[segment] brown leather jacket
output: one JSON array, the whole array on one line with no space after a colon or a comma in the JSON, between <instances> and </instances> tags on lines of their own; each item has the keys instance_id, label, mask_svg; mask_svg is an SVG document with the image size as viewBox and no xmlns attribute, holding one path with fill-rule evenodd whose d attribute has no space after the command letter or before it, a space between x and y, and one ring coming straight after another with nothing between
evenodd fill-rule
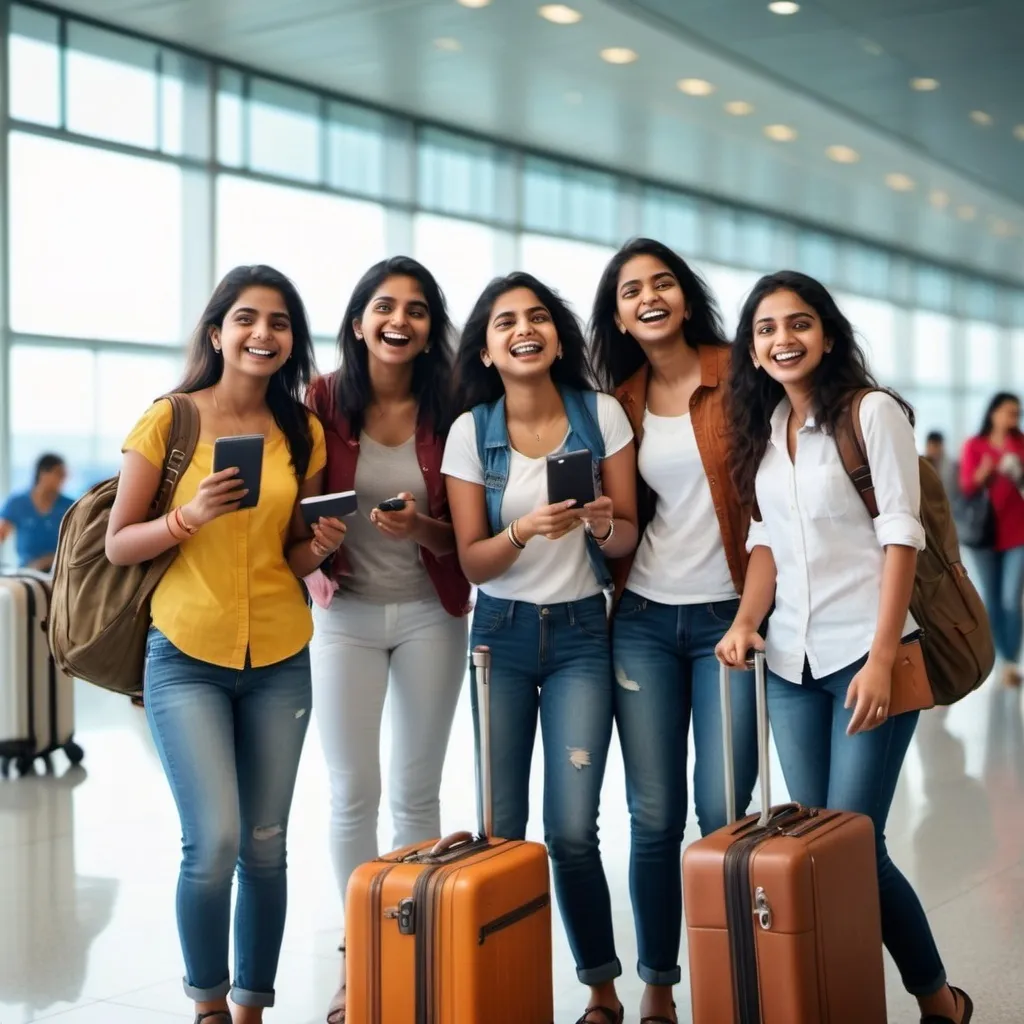
<instances>
[{"instance_id":1,"label":"brown leather jacket","mask_svg":"<svg viewBox=\"0 0 1024 1024\"><path fill-rule=\"evenodd\" d=\"M730 476L728 464L729 440L725 403L731 355L731 348L722 346L702 345L699 349L701 368L701 382L691 398L689 404L696 441L708 480L730 571L737 593L741 593L748 559L745 545L750 519L750 507L742 507ZM615 395L625 410L633 429L635 446L638 450L643 437L643 418L646 407L649 368L646 362L636 373L616 390ZM637 474L638 524L640 536L654 515L656 496ZM624 589L635 556L631 555L610 561L617 599Z\"/></svg>"}]
</instances>

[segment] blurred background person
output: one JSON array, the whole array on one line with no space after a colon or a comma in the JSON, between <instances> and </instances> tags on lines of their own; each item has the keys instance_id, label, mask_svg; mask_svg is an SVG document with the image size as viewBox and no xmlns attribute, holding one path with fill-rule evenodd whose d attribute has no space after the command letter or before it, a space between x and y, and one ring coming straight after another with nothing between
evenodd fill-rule
<instances>
[{"instance_id":1,"label":"blurred background person","mask_svg":"<svg viewBox=\"0 0 1024 1024\"><path fill-rule=\"evenodd\" d=\"M60 524L64 515L74 502L61 492L68 474L66 464L60 455L47 453L40 456L36 462L33 487L26 491L9 495L0 510L0 545L13 535L15 539L18 566L47 572L51 569L56 551Z\"/></svg>"}]
</instances>

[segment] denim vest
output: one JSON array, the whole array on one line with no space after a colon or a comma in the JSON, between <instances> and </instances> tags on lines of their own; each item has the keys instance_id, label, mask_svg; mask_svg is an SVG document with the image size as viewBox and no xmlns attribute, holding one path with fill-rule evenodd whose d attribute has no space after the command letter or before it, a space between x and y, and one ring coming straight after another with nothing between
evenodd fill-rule
<instances>
[{"instance_id":1,"label":"denim vest","mask_svg":"<svg viewBox=\"0 0 1024 1024\"><path fill-rule=\"evenodd\" d=\"M493 536L501 531L501 507L508 480L510 463L510 447L505 410L505 400L504 395L494 403L477 405L472 410L476 430L477 448L484 475L486 507L491 532ZM564 451L588 449L592 452L596 496L601 494L600 464L605 455L605 446L599 423L597 409L598 393L591 391L582 392L572 389L559 389L569 423L569 431ZM589 532L586 536L587 553L595 576L604 589L611 585L611 577L603 552Z\"/></svg>"}]
</instances>

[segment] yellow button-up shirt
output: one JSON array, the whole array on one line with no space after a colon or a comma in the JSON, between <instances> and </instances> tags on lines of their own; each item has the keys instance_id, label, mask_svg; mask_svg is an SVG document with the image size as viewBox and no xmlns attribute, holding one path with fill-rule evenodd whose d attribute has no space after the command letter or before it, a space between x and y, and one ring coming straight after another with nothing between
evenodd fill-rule
<instances>
[{"instance_id":1,"label":"yellow button-up shirt","mask_svg":"<svg viewBox=\"0 0 1024 1024\"><path fill-rule=\"evenodd\" d=\"M178 554L155 591L151 605L152 623L184 654L221 667L243 669L248 649L252 667L264 667L292 657L307 645L312 635L312 620L302 585L287 564L285 549L299 488L284 434L275 425L265 444L258 507L226 514L204 525L196 535L180 543ZM123 451L136 450L155 466L162 468L172 421L171 403L160 400L147 411L124 442ZM194 498L202 480L212 472L213 444L201 441L175 492L173 506L185 505ZM313 447L307 478L324 468L327 459L322 424L310 413Z\"/></svg>"}]
</instances>

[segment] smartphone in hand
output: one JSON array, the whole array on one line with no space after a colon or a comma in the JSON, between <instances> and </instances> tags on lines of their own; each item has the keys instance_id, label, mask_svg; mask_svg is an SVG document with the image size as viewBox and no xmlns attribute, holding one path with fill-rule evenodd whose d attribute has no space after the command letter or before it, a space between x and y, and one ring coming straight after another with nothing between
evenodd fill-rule
<instances>
[{"instance_id":1,"label":"smartphone in hand","mask_svg":"<svg viewBox=\"0 0 1024 1024\"><path fill-rule=\"evenodd\" d=\"M596 500L592 452L587 448L571 452L557 453L547 456L547 480L549 505L573 499L576 503L574 507L578 509Z\"/></svg>"},{"instance_id":2,"label":"smartphone in hand","mask_svg":"<svg viewBox=\"0 0 1024 1024\"><path fill-rule=\"evenodd\" d=\"M257 507L260 494L264 445L264 435L239 435L219 438L214 442L213 472L217 472L233 467L239 470L238 479L248 491L239 504L239 510Z\"/></svg>"},{"instance_id":3,"label":"smartphone in hand","mask_svg":"<svg viewBox=\"0 0 1024 1024\"><path fill-rule=\"evenodd\" d=\"M353 490L340 492L325 495L306 498L300 500L300 510L304 521L309 528L321 518L336 518L340 519L354 514L357 510L357 493Z\"/></svg>"}]
</instances>

